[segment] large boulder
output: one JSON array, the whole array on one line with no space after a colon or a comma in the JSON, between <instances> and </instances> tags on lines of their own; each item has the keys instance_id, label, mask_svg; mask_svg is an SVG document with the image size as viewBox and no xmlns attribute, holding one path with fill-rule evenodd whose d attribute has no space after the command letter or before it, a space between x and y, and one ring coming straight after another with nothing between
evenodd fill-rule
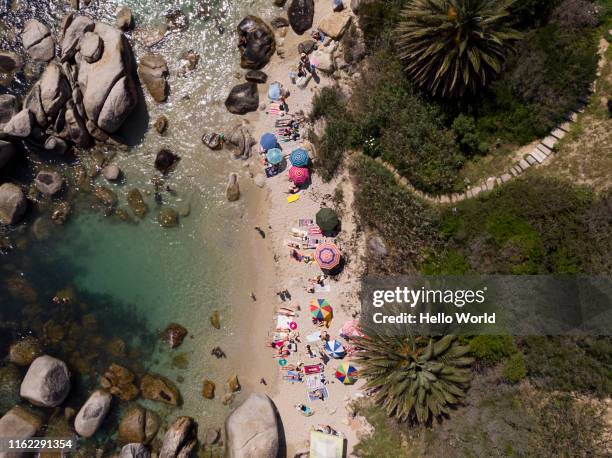
<instances>
[{"instance_id":1,"label":"large boulder","mask_svg":"<svg viewBox=\"0 0 612 458\"><path fill-rule=\"evenodd\" d=\"M31 19L26 22L21 35L23 45L30 57L35 60L47 62L51 60L55 57L55 44L48 27L35 19Z\"/></svg>"},{"instance_id":2,"label":"large boulder","mask_svg":"<svg viewBox=\"0 0 612 458\"><path fill-rule=\"evenodd\" d=\"M62 52L61 55L61 61L64 62L73 58L77 51L81 39L85 33L93 31L95 27L93 20L85 16L75 16L71 14L67 16L64 24L61 45Z\"/></svg>"},{"instance_id":3,"label":"large boulder","mask_svg":"<svg viewBox=\"0 0 612 458\"><path fill-rule=\"evenodd\" d=\"M250 82L253 82L259 84L264 84L268 81L267 80L268 77L266 73L260 70L250 70L245 74L245 79Z\"/></svg>"},{"instance_id":4,"label":"large boulder","mask_svg":"<svg viewBox=\"0 0 612 458\"><path fill-rule=\"evenodd\" d=\"M335 40L339 40L350 25L351 21L351 16L347 13L330 13L321 20L318 25L318 30Z\"/></svg>"},{"instance_id":5,"label":"large boulder","mask_svg":"<svg viewBox=\"0 0 612 458\"><path fill-rule=\"evenodd\" d=\"M171 381L161 376L152 374L147 374L143 376L140 384L140 388L143 398L168 404L174 406L180 405L181 397L179 391Z\"/></svg>"},{"instance_id":6,"label":"large boulder","mask_svg":"<svg viewBox=\"0 0 612 458\"><path fill-rule=\"evenodd\" d=\"M177 323L170 323L162 333L161 337L171 348L175 348L181 345L181 344L188 333L187 329L181 325Z\"/></svg>"},{"instance_id":7,"label":"large boulder","mask_svg":"<svg viewBox=\"0 0 612 458\"><path fill-rule=\"evenodd\" d=\"M64 115L65 119L65 128L67 133L67 137L74 143L79 146L84 147L90 146L93 140L89 133L89 132L83 119L79 114L77 110L71 102L69 102Z\"/></svg>"},{"instance_id":8,"label":"large boulder","mask_svg":"<svg viewBox=\"0 0 612 458\"><path fill-rule=\"evenodd\" d=\"M292 1L288 9L288 16L289 22L294 32L300 35L302 34L312 27L315 9L314 0L292 0Z\"/></svg>"},{"instance_id":9,"label":"large boulder","mask_svg":"<svg viewBox=\"0 0 612 458\"><path fill-rule=\"evenodd\" d=\"M15 96L10 94L2 94L0 97L0 131L3 129L5 124L9 122L12 117L17 113L17 100Z\"/></svg>"},{"instance_id":10,"label":"large boulder","mask_svg":"<svg viewBox=\"0 0 612 458\"><path fill-rule=\"evenodd\" d=\"M231 202L239 200L240 196L240 191L238 181L238 175L235 173L230 173L227 184L226 189L226 196L227 200Z\"/></svg>"},{"instance_id":11,"label":"large boulder","mask_svg":"<svg viewBox=\"0 0 612 458\"><path fill-rule=\"evenodd\" d=\"M120 453L119 458L150 458L151 455L149 451L143 444L137 443L132 443L126 445L122 448Z\"/></svg>"},{"instance_id":12,"label":"large boulder","mask_svg":"<svg viewBox=\"0 0 612 458\"><path fill-rule=\"evenodd\" d=\"M110 393L104 390L95 390L79 411L75 419L74 426L76 431L80 436L88 438L94 435L102 423L110 408L112 397Z\"/></svg>"},{"instance_id":13,"label":"large boulder","mask_svg":"<svg viewBox=\"0 0 612 458\"><path fill-rule=\"evenodd\" d=\"M164 148L157 153L154 165L156 169L165 175L172 171L176 166L176 164L180 161L180 157L171 151Z\"/></svg>"},{"instance_id":14,"label":"large boulder","mask_svg":"<svg viewBox=\"0 0 612 458\"><path fill-rule=\"evenodd\" d=\"M0 437L7 438L12 438L27 439L35 436L42 426L42 421L38 416L22 407L16 405L0 419ZM19 454L8 454L0 453L0 457L7 458L22 456Z\"/></svg>"},{"instance_id":15,"label":"large boulder","mask_svg":"<svg viewBox=\"0 0 612 458\"><path fill-rule=\"evenodd\" d=\"M47 355L43 355L34 360L30 366L22 382L20 390L20 395L35 405L46 407L57 407L64 401L71 389L70 374L68 368L64 362L60 360Z\"/></svg>"},{"instance_id":16,"label":"large boulder","mask_svg":"<svg viewBox=\"0 0 612 458\"><path fill-rule=\"evenodd\" d=\"M177 418L173 424L168 429L164 437L161 449L159 453L159 458L185 458L189 457L196 446L198 441L197 434L197 425L193 419L189 417L182 416Z\"/></svg>"},{"instance_id":17,"label":"large boulder","mask_svg":"<svg viewBox=\"0 0 612 458\"><path fill-rule=\"evenodd\" d=\"M87 119L104 132L110 134L116 132L135 107L137 102L137 93L135 84L133 80L134 66L134 60L131 48L126 38L120 31L109 25L97 22L93 30L103 40L103 49L101 58L94 62L88 62L84 59L79 62L78 79L78 84L82 92L82 102Z\"/></svg>"},{"instance_id":18,"label":"large boulder","mask_svg":"<svg viewBox=\"0 0 612 458\"><path fill-rule=\"evenodd\" d=\"M228 135L227 140L228 144L232 150L234 157L246 159L250 156L251 150L256 143L247 127L243 126L234 126Z\"/></svg>"},{"instance_id":19,"label":"large boulder","mask_svg":"<svg viewBox=\"0 0 612 458\"><path fill-rule=\"evenodd\" d=\"M169 73L166 61L162 55L155 53L150 53L141 58L138 67L138 71L140 78L147 88L149 92L156 102L163 102L167 100L169 88L167 81L167 77Z\"/></svg>"},{"instance_id":20,"label":"large boulder","mask_svg":"<svg viewBox=\"0 0 612 458\"><path fill-rule=\"evenodd\" d=\"M241 55L241 66L244 68L255 69L259 69L266 65L275 51L276 47L274 35L272 29L260 18L252 15L248 15L238 24L239 48Z\"/></svg>"},{"instance_id":21,"label":"large boulder","mask_svg":"<svg viewBox=\"0 0 612 458\"><path fill-rule=\"evenodd\" d=\"M102 40L99 35L93 32L86 32L83 36L80 41L79 48L79 53L82 58L88 63L92 63L100 59L103 51L104 44Z\"/></svg>"},{"instance_id":22,"label":"large boulder","mask_svg":"<svg viewBox=\"0 0 612 458\"><path fill-rule=\"evenodd\" d=\"M50 196L55 194L60 191L63 185L63 179L60 174L54 171L41 171L35 176L34 183L37 189L42 193Z\"/></svg>"},{"instance_id":23,"label":"large boulder","mask_svg":"<svg viewBox=\"0 0 612 458\"><path fill-rule=\"evenodd\" d=\"M116 24L119 29L126 30L132 28L133 24L133 16L131 11L129 7L123 5L118 7L116 11Z\"/></svg>"},{"instance_id":24,"label":"large boulder","mask_svg":"<svg viewBox=\"0 0 612 458\"><path fill-rule=\"evenodd\" d=\"M40 89L39 98L40 96L40 105L46 118L46 122L42 124L36 115L37 122L44 128L48 125L54 123L57 116L60 111L71 98L71 89L69 83L60 66L55 63L50 63L45 70L41 78L37 84Z\"/></svg>"},{"instance_id":25,"label":"large boulder","mask_svg":"<svg viewBox=\"0 0 612 458\"><path fill-rule=\"evenodd\" d=\"M153 440L157 433L159 428L159 418L155 413L144 408L139 405L135 405L124 414L120 421L118 431L118 439L121 444L138 443L142 443L147 444Z\"/></svg>"},{"instance_id":26,"label":"large boulder","mask_svg":"<svg viewBox=\"0 0 612 458\"><path fill-rule=\"evenodd\" d=\"M26 138L32 133L32 129L34 121L32 113L27 108L22 110L14 116L13 116L9 122L5 124L4 129L4 133L14 137L21 138Z\"/></svg>"},{"instance_id":27,"label":"large boulder","mask_svg":"<svg viewBox=\"0 0 612 458\"><path fill-rule=\"evenodd\" d=\"M225 105L229 112L235 114L244 114L257 110L259 105L259 97L256 83L250 82L235 85L231 90L225 102Z\"/></svg>"},{"instance_id":28,"label":"large boulder","mask_svg":"<svg viewBox=\"0 0 612 458\"><path fill-rule=\"evenodd\" d=\"M331 74L335 71L335 65L332 53L324 50L317 50L312 53L313 58L316 62L316 68L324 73Z\"/></svg>"},{"instance_id":29,"label":"large boulder","mask_svg":"<svg viewBox=\"0 0 612 458\"><path fill-rule=\"evenodd\" d=\"M15 149L13 144L4 140L0 140L0 169L2 169L15 154Z\"/></svg>"},{"instance_id":30,"label":"large boulder","mask_svg":"<svg viewBox=\"0 0 612 458\"><path fill-rule=\"evenodd\" d=\"M20 187L11 183L5 183L0 186L0 224L6 225L15 224L20 221L26 210L27 206L27 201Z\"/></svg>"},{"instance_id":31,"label":"large boulder","mask_svg":"<svg viewBox=\"0 0 612 458\"><path fill-rule=\"evenodd\" d=\"M275 407L270 398L264 395L254 393L227 418L225 425L227 442L226 447L226 457L231 458L253 457L264 458L275 458L279 450L279 438Z\"/></svg>"}]
</instances>

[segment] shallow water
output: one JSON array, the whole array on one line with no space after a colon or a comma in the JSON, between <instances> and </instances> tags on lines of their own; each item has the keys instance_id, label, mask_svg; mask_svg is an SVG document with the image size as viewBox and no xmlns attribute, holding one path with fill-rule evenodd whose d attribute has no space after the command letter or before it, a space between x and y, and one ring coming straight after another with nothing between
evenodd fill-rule
<instances>
[{"instance_id":1,"label":"shallow water","mask_svg":"<svg viewBox=\"0 0 612 458\"><path fill-rule=\"evenodd\" d=\"M194 416L201 424L219 425L228 409L220 404L224 382L232 372L231 354L228 361L213 359L209 350L215 345L237 348L231 336L237 331L230 301L234 280L249 273L240 237L244 201L229 205L225 200L224 189L228 171L240 168L225 152L212 152L203 146L200 139L205 130L225 130L234 122L223 106L223 101L230 88L242 78L236 46L236 26L245 14L254 13L268 19L278 10L263 1L156 1L130 0L119 2L130 6L138 26L156 26L164 21L164 11L177 5L189 17L189 29L170 34L152 50L164 54L169 65L171 94L168 102L157 105L146 93L147 109L133 116L123 133L136 142L129 151L113 151L111 147L101 147L103 153L116 152L114 162L122 168L126 178L118 185L110 185L100 176L95 181L111 188L119 195L119 206L127 209L126 192L133 187L142 189L151 211L139 224L129 224L87 209L89 200L82 200L82 208L61 228L53 227L49 239L32 241L31 226L23 226L9 236L18 247L1 257L4 283L16 275L33 285L37 293L35 314L24 314L25 305L33 299L8 295L1 301L0 320L19 322L19 332L40 334L41 321L53 318L64 324L80 321L85 314L94 313L99 326L81 338L91 340L94 333L106 341L118 337L124 341L128 350L118 358L104 347L82 375L83 392L94 386L100 373L110 361L122 362L140 373L147 371L159 373L176 382L185 402L180 409L168 409L152 402L146 405L172 417L181 414ZM183 210L189 207L189 216L180 218L180 228L162 229L156 221L158 209L150 180L156 174L153 165L156 152L164 146L182 156L178 166L163 182L173 191L163 193L164 204ZM59 1L23 1L14 5L4 22L19 26L29 17L34 16L56 27L65 10ZM171 351L157 337L158 333L172 320L186 326L191 333L180 348ZM68 285L75 287L77 300L69 314L57 317L58 307L50 301L55 292ZM114 12L118 2L94 0L84 11L99 19L114 23ZM183 77L176 75L181 65L180 57L187 49L200 53L201 59L196 70ZM163 138L153 131L142 134L142 127L151 124L161 113L169 118L169 130ZM208 402L200 394L203 377L217 382L217 400ZM214 309L221 313L223 326L218 332L211 327L209 317ZM69 359L80 352L59 344L53 351ZM12 91L23 91L32 82L22 77L11 86ZM138 42L131 40L137 57L147 52ZM207 4L212 16L197 14ZM3 47L11 37L4 35Z\"/></svg>"}]
</instances>

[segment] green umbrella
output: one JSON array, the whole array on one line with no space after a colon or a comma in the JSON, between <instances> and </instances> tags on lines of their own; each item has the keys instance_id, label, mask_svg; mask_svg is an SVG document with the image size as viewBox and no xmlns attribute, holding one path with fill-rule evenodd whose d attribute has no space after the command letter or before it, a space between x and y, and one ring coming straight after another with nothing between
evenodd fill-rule
<instances>
[{"instance_id":1,"label":"green umbrella","mask_svg":"<svg viewBox=\"0 0 612 458\"><path fill-rule=\"evenodd\" d=\"M320 209L316 216L316 223L323 232L332 232L337 229L340 223L339 219L335 211L330 208L325 207Z\"/></svg>"}]
</instances>

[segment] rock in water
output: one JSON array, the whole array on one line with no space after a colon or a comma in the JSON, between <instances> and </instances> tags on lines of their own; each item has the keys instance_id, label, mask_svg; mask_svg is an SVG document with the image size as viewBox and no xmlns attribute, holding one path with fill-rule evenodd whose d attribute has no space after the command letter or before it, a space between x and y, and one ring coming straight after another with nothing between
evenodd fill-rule
<instances>
[{"instance_id":1,"label":"rock in water","mask_svg":"<svg viewBox=\"0 0 612 458\"><path fill-rule=\"evenodd\" d=\"M159 213L158 217L158 221L161 226L166 228L170 228L178 226L179 222L179 217L178 213L175 209L168 207L164 207Z\"/></svg>"},{"instance_id":2,"label":"rock in water","mask_svg":"<svg viewBox=\"0 0 612 458\"><path fill-rule=\"evenodd\" d=\"M207 133L202 136L202 141L206 146L212 150L214 150L219 149L222 145L222 138L219 134L211 132Z\"/></svg>"},{"instance_id":3,"label":"rock in water","mask_svg":"<svg viewBox=\"0 0 612 458\"><path fill-rule=\"evenodd\" d=\"M239 125L232 128L227 140L232 147L234 157L238 158L247 159L250 155L251 149L256 143L247 127Z\"/></svg>"},{"instance_id":4,"label":"rock in water","mask_svg":"<svg viewBox=\"0 0 612 458\"><path fill-rule=\"evenodd\" d=\"M116 193L108 188L101 186L97 186L94 190L94 195L101 203L110 208L114 207L117 204L118 200Z\"/></svg>"},{"instance_id":5,"label":"rock in water","mask_svg":"<svg viewBox=\"0 0 612 458\"><path fill-rule=\"evenodd\" d=\"M102 169L102 174L106 180L110 181L114 181L118 180L121 174L121 169L115 164L111 164L109 165L108 165Z\"/></svg>"},{"instance_id":6,"label":"rock in water","mask_svg":"<svg viewBox=\"0 0 612 458\"><path fill-rule=\"evenodd\" d=\"M143 444L137 443L132 443L124 446L121 451L119 458L150 458L151 456L149 451Z\"/></svg>"},{"instance_id":7,"label":"rock in water","mask_svg":"<svg viewBox=\"0 0 612 458\"><path fill-rule=\"evenodd\" d=\"M74 426L77 433L83 437L88 438L94 435L102 423L108 412L109 411L112 397L111 394L103 390L95 390L78 413L75 419Z\"/></svg>"},{"instance_id":8,"label":"rock in water","mask_svg":"<svg viewBox=\"0 0 612 458\"><path fill-rule=\"evenodd\" d=\"M147 444L153 440L157 433L159 428L159 418L155 413L144 408L139 405L135 405L124 414L120 421L118 431L118 439L121 444L132 443L142 443Z\"/></svg>"},{"instance_id":9,"label":"rock in water","mask_svg":"<svg viewBox=\"0 0 612 458\"><path fill-rule=\"evenodd\" d=\"M167 81L168 71L167 63L162 55L154 53L149 53L142 58L138 66L138 73L141 79L156 102L163 102L167 100L169 88Z\"/></svg>"},{"instance_id":10,"label":"rock in water","mask_svg":"<svg viewBox=\"0 0 612 458\"><path fill-rule=\"evenodd\" d=\"M20 56L14 52L10 51L6 51L2 50L0 53L0 73L9 74L13 73L21 69L23 62Z\"/></svg>"},{"instance_id":11,"label":"rock in water","mask_svg":"<svg viewBox=\"0 0 612 458\"><path fill-rule=\"evenodd\" d=\"M0 419L0 437L7 438L9 437L23 439L27 439L33 437L42 428L42 420L36 415L23 407L15 406ZM15 456L21 456L21 454L3 454L0 456L6 456L7 458Z\"/></svg>"},{"instance_id":12,"label":"rock in water","mask_svg":"<svg viewBox=\"0 0 612 458\"><path fill-rule=\"evenodd\" d=\"M92 30L103 40L103 51L100 59L92 63L83 60L79 63L78 74L78 84L83 94L83 106L87 119L93 122L96 127L108 134L116 132L135 107L137 102L137 91L132 77L134 70L134 58L128 41L120 31L109 25L97 22ZM69 37L69 32L73 32L77 36L83 36L89 26L87 22L83 23L84 30L70 31L78 18L75 18L65 34L63 42Z\"/></svg>"},{"instance_id":13,"label":"rock in water","mask_svg":"<svg viewBox=\"0 0 612 458\"><path fill-rule=\"evenodd\" d=\"M268 77L266 73L262 71L258 70L250 70L245 74L245 79L250 82L253 82L259 84L265 84L267 80Z\"/></svg>"},{"instance_id":14,"label":"rock in water","mask_svg":"<svg viewBox=\"0 0 612 458\"><path fill-rule=\"evenodd\" d=\"M14 116L6 123L4 127L4 131L7 135L19 138L25 138L29 136L32 132L33 123L34 121L32 113L28 109L24 109L18 113Z\"/></svg>"},{"instance_id":15,"label":"rock in water","mask_svg":"<svg viewBox=\"0 0 612 458\"><path fill-rule=\"evenodd\" d=\"M154 124L154 127L157 132L161 135L163 135L167 129L168 125L168 119L165 115L160 115L156 120Z\"/></svg>"},{"instance_id":16,"label":"rock in water","mask_svg":"<svg viewBox=\"0 0 612 458\"><path fill-rule=\"evenodd\" d=\"M34 360L30 366L21 385L20 391L20 395L35 405L45 407L57 407L65 400L71 388L70 373L65 363L60 360L47 355L43 355Z\"/></svg>"},{"instance_id":17,"label":"rock in water","mask_svg":"<svg viewBox=\"0 0 612 458\"><path fill-rule=\"evenodd\" d=\"M351 22L351 16L345 13L341 14L331 13L326 16L319 22L318 29L326 35L330 37L335 40L339 40L342 36L349 26Z\"/></svg>"},{"instance_id":18,"label":"rock in water","mask_svg":"<svg viewBox=\"0 0 612 458\"><path fill-rule=\"evenodd\" d=\"M226 187L226 196L229 202L236 201L240 198L240 191L238 181L238 175L235 173L230 173L227 186Z\"/></svg>"},{"instance_id":19,"label":"rock in water","mask_svg":"<svg viewBox=\"0 0 612 458\"><path fill-rule=\"evenodd\" d=\"M181 400L179 391L173 383L167 379L161 376L152 374L146 374L141 381L140 387L143 397L146 399L162 402L171 405L176 406L180 404Z\"/></svg>"},{"instance_id":20,"label":"rock in water","mask_svg":"<svg viewBox=\"0 0 612 458\"><path fill-rule=\"evenodd\" d=\"M63 179L57 172L51 171L41 171L35 176L34 183L37 189L43 194L51 196L55 194L60 191L63 185Z\"/></svg>"},{"instance_id":21,"label":"rock in water","mask_svg":"<svg viewBox=\"0 0 612 458\"><path fill-rule=\"evenodd\" d=\"M170 31L183 31L187 29L189 25L188 17L183 13L181 9L177 7L174 7L165 12L166 22L167 26Z\"/></svg>"},{"instance_id":22,"label":"rock in water","mask_svg":"<svg viewBox=\"0 0 612 458\"><path fill-rule=\"evenodd\" d=\"M99 60L102 54L104 44L100 36L93 32L86 32L80 42L80 47L79 52L82 57L89 63L93 63Z\"/></svg>"},{"instance_id":23,"label":"rock in water","mask_svg":"<svg viewBox=\"0 0 612 458\"><path fill-rule=\"evenodd\" d=\"M227 442L226 450L228 458L254 457L263 458L275 458L279 450L278 428L274 405L268 396L253 393L227 418L225 426Z\"/></svg>"},{"instance_id":24,"label":"rock in water","mask_svg":"<svg viewBox=\"0 0 612 458\"><path fill-rule=\"evenodd\" d=\"M27 201L20 187L17 186L11 183L5 183L0 186L0 224L7 225L14 224L20 221L26 210L27 206Z\"/></svg>"},{"instance_id":25,"label":"rock in water","mask_svg":"<svg viewBox=\"0 0 612 458\"><path fill-rule=\"evenodd\" d=\"M259 187L259 188L263 188L265 186L266 182L266 178L264 174L258 173L260 174L255 175L254 180L255 185Z\"/></svg>"},{"instance_id":26,"label":"rock in water","mask_svg":"<svg viewBox=\"0 0 612 458\"><path fill-rule=\"evenodd\" d=\"M256 69L260 69L268 63L276 48L274 35L270 27L261 19L255 16L249 15L244 18L238 25L239 45L239 49L241 53L241 65L243 68Z\"/></svg>"},{"instance_id":27,"label":"rock in water","mask_svg":"<svg viewBox=\"0 0 612 458\"><path fill-rule=\"evenodd\" d=\"M175 421L169 428L164 437L161 450L160 449L159 458L185 458L189 457L196 446L198 441L197 436L197 425L193 419L189 417L178 417Z\"/></svg>"},{"instance_id":28,"label":"rock in water","mask_svg":"<svg viewBox=\"0 0 612 458\"><path fill-rule=\"evenodd\" d=\"M300 35L312 27L315 9L314 0L292 0L292 1L288 9L288 16L289 22L294 32Z\"/></svg>"},{"instance_id":29,"label":"rock in water","mask_svg":"<svg viewBox=\"0 0 612 458\"><path fill-rule=\"evenodd\" d=\"M21 36L23 45L30 57L35 60L47 62L51 60L55 57L55 44L51 35L49 28L36 19L31 19L26 22Z\"/></svg>"},{"instance_id":30,"label":"rock in water","mask_svg":"<svg viewBox=\"0 0 612 458\"><path fill-rule=\"evenodd\" d=\"M0 97L0 131L2 131L4 127L17 112L17 100L15 96L10 94L2 94Z\"/></svg>"},{"instance_id":31,"label":"rock in water","mask_svg":"<svg viewBox=\"0 0 612 458\"><path fill-rule=\"evenodd\" d=\"M39 340L32 336L28 336L10 346L9 354L9 361L16 365L24 367L29 365L37 358L42 355L42 349Z\"/></svg>"},{"instance_id":32,"label":"rock in water","mask_svg":"<svg viewBox=\"0 0 612 458\"><path fill-rule=\"evenodd\" d=\"M229 392L233 393L237 392L241 390L241 386L239 382L238 377L239 376L235 375L228 379L228 388Z\"/></svg>"},{"instance_id":33,"label":"rock in water","mask_svg":"<svg viewBox=\"0 0 612 458\"><path fill-rule=\"evenodd\" d=\"M210 446L216 444L219 440L221 435L220 430L221 429L215 428L209 428L205 431L204 440L204 445L206 446Z\"/></svg>"},{"instance_id":34,"label":"rock in water","mask_svg":"<svg viewBox=\"0 0 612 458\"><path fill-rule=\"evenodd\" d=\"M273 28L276 29L287 27L290 25L288 20L286 18L282 17L277 17L273 19L272 19L270 23Z\"/></svg>"},{"instance_id":35,"label":"rock in water","mask_svg":"<svg viewBox=\"0 0 612 458\"><path fill-rule=\"evenodd\" d=\"M123 30L127 30L131 28L133 24L133 20L132 13L129 7L125 6L120 6L116 11L116 24L118 28Z\"/></svg>"},{"instance_id":36,"label":"rock in water","mask_svg":"<svg viewBox=\"0 0 612 458\"><path fill-rule=\"evenodd\" d=\"M135 189L130 190L127 197L128 204L132 209L136 216L142 219L148 213L149 209L143 198L142 194L138 189L134 188Z\"/></svg>"},{"instance_id":37,"label":"rock in water","mask_svg":"<svg viewBox=\"0 0 612 458\"><path fill-rule=\"evenodd\" d=\"M212 326L216 329L220 329L221 325L221 321L219 312L214 310L210 317L210 322Z\"/></svg>"},{"instance_id":38,"label":"rock in water","mask_svg":"<svg viewBox=\"0 0 612 458\"><path fill-rule=\"evenodd\" d=\"M175 348L181 345L188 332L186 328L176 323L170 323L162 333L162 340L169 344L171 348Z\"/></svg>"},{"instance_id":39,"label":"rock in water","mask_svg":"<svg viewBox=\"0 0 612 458\"><path fill-rule=\"evenodd\" d=\"M244 114L257 110L259 105L259 97L256 83L247 82L234 86L231 90L225 102L225 105L229 112L235 114Z\"/></svg>"},{"instance_id":40,"label":"rock in water","mask_svg":"<svg viewBox=\"0 0 612 458\"><path fill-rule=\"evenodd\" d=\"M155 168L163 174L165 175L174 169L175 166L180 159L180 157L171 151L167 149L162 149L156 154L155 164Z\"/></svg>"},{"instance_id":41,"label":"rock in water","mask_svg":"<svg viewBox=\"0 0 612 458\"><path fill-rule=\"evenodd\" d=\"M215 393L215 387L216 389L214 382L211 381L207 379L206 378L203 382L202 395L204 398L209 399L214 399Z\"/></svg>"}]
</instances>

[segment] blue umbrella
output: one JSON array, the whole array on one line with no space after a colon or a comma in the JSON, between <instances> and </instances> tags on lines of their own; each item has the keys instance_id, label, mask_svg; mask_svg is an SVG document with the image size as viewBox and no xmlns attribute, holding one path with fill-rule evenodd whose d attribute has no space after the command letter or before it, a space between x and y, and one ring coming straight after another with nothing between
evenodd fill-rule
<instances>
[{"instance_id":1,"label":"blue umbrella","mask_svg":"<svg viewBox=\"0 0 612 458\"><path fill-rule=\"evenodd\" d=\"M271 100L275 101L279 99L281 95L281 85L279 82L275 82L270 84L269 90L268 92L268 96Z\"/></svg>"},{"instance_id":2,"label":"blue umbrella","mask_svg":"<svg viewBox=\"0 0 612 458\"><path fill-rule=\"evenodd\" d=\"M268 133L263 134L260 140L260 144L264 150L268 150L273 148L277 148L278 144L276 136L273 134L268 132Z\"/></svg>"},{"instance_id":3,"label":"blue umbrella","mask_svg":"<svg viewBox=\"0 0 612 458\"><path fill-rule=\"evenodd\" d=\"M293 150L290 156L290 160L293 165L297 167L305 167L308 165L309 159L308 153L305 149L301 148L296 148L298 149Z\"/></svg>"},{"instance_id":4,"label":"blue umbrella","mask_svg":"<svg viewBox=\"0 0 612 458\"><path fill-rule=\"evenodd\" d=\"M267 150L266 157L269 163L274 164L279 164L283 159L283 155L281 150L277 148L272 148L272 149Z\"/></svg>"},{"instance_id":5,"label":"blue umbrella","mask_svg":"<svg viewBox=\"0 0 612 458\"><path fill-rule=\"evenodd\" d=\"M329 356L335 359L340 359L345 356L346 352L344 348L341 343L336 340L330 340L325 343L324 348Z\"/></svg>"}]
</instances>

